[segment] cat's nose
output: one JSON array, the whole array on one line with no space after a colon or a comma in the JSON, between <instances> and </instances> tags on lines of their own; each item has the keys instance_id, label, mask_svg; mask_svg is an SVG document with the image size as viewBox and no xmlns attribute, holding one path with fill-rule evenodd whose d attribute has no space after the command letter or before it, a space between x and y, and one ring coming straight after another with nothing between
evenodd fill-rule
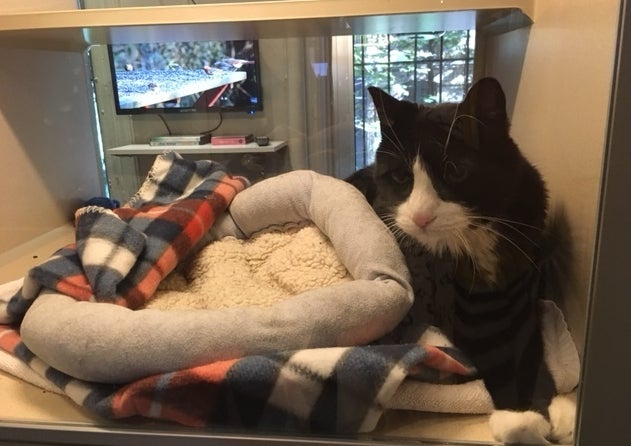
<instances>
[{"instance_id":1,"label":"cat's nose","mask_svg":"<svg viewBox=\"0 0 631 446\"><path fill-rule=\"evenodd\" d=\"M412 219L415 225L422 229L426 228L426 227L436 219L436 216L432 214L416 213L414 215Z\"/></svg>"}]
</instances>

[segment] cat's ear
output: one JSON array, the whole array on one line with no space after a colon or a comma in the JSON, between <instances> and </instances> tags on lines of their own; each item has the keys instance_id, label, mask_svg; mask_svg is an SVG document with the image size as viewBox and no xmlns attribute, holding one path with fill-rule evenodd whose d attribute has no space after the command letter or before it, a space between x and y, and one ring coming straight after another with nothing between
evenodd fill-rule
<instances>
[{"instance_id":1,"label":"cat's ear","mask_svg":"<svg viewBox=\"0 0 631 446\"><path fill-rule=\"evenodd\" d=\"M396 112L400 105L400 101L398 100L379 88L371 86L368 90L371 96L381 124L386 127L393 127L395 123L397 114Z\"/></svg>"},{"instance_id":2,"label":"cat's ear","mask_svg":"<svg viewBox=\"0 0 631 446\"><path fill-rule=\"evenodd\" d=\"M506 100L504 92L499 82L495 78L487 77L479 80L471 87L464 100L459 108L459 114L466 114L474 116L480 121L488 126L492 126L499 130L508 130L508 120L506 110Z\"/></svg>"},{"instance_id":3,"label":"cat's ear","mask_svg":"<svg viewBox=\"0 0 631 446\"><path fill-rule=\"evenodd\" d=\"M509 137L509 124L506 111L506 100L504 92L499 82L495 78L488 77L481 79L473 85L458 108L458 115L474 118L462 120L464 138L473 148L487 148L502 147L498 143Z\"/></svg>"}]
</instances>

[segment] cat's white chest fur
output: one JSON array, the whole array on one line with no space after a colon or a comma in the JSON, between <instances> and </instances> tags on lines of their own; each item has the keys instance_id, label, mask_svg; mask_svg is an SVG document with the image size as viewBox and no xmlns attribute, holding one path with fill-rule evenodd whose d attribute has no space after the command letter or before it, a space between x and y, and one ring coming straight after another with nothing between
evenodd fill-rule
<instances>
[{"instance_id":1,"label":"cat's white chest fur","mask_svg":"<svg viewBox=\"0 0 631 446\"><path fill-rule=\"evenodd\" d=\"M473 212L460 204L442 200L433 185L430 177L418 158L413 163L413 185L410 195L395 209L395 220L398 226L406 233L434 253L439 255L448 252L455 256L465 255L471 258L477 270L493 281L498 257L493 253L497 242L497 235L474 216Z\"/></svg>"}]
</instances>

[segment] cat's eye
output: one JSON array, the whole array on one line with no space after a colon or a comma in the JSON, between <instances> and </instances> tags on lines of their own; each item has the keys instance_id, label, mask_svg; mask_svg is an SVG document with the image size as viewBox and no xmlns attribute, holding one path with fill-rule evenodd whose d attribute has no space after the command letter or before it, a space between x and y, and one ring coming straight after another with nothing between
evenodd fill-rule
<instances>
[{"instance_id":1,"label":"cat's eye","mask_svg":"<svg viewBox=\"0 0 631 446\"><path fill-rule=\"evenodd\" d=\"M395 169L389 172L389 175L392 180L396 183L400 185L406 184L406 183L410 181L411 177L411 171L410 173L407 169L401 168L397 169Z\"/></svg>"},{"instance_id":2,"label":"cat's eye","mask_svg":"<svg viewBox=\"0 0 631 446\"><path fill-rule=\"evenodd\" d=\"M466 166L462 164L458 164L451 161L446 161L444 167L444 179L451 183L460 183L467 179L469 172Z\"/></svg>"}]
</instances>

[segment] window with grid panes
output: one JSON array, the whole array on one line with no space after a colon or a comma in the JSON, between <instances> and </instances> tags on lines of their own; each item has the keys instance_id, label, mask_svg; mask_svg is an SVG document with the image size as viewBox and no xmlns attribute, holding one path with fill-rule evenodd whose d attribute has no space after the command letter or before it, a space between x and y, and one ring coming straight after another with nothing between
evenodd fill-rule
<instances>
[{"instance_id":1,"label":"window with grid panes","mask_svg":"<svg viewBox=\"0 0 631 446\"><path fill-rule=\"evenodd\" d=\"M424 33L359 35L354 36L353 43L355 150L355 167L359 169L371 163L380 140L379 123L367 87L374 86L381 88L398 99L404 99L423 104L430 104L442 102L456 102L462 100L473 79L473 71L475 44L475 30L460 30Z\"/></svg>"}]
</instances>

